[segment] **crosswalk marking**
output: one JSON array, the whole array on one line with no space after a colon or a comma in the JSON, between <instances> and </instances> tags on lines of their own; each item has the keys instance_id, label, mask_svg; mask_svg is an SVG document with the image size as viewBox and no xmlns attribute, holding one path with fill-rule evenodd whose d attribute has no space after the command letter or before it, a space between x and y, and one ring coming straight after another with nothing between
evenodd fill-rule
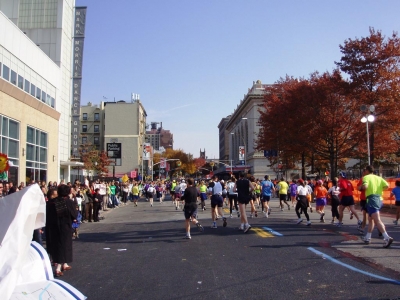
<instances>
[{"instance_id":1,"label":"crosswalk marking","mask_svg":"<svg viewBox=\"0 0 400 300\"><path fill-rule=\"evenodd\" d=\"M280 233L276 231L275 231L272 229L268 227L262 227L263 229L272 234L276 236L279 236L280 237L284 235Z\"/></svg>"}]
</instances>

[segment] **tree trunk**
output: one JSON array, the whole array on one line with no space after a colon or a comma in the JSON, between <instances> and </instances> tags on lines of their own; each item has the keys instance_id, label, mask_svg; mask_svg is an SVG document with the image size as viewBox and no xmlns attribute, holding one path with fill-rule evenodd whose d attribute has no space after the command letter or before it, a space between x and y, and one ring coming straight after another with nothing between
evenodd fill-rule
<instances>
[{"instance_id":1,"label":"tree trunk","mask_svg":"<svg viewBox=\"0 0 400 300\"><path fill-rule=\"evenodd\" d=\"M302 177L300 178L306 179L305 164L305 154L306 153L302 152Z\"/></svg>"}]
</instances>

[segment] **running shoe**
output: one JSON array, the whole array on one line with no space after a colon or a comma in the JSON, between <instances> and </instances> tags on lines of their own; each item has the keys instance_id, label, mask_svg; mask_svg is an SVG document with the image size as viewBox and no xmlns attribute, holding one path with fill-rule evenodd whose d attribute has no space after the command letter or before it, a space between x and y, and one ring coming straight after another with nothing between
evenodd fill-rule
<instances>
[{"instance_id":1,"label":"running shoe","mask_svg":"<svg viewBox=\"0 0 400 300\"><path fill-rule=\"evenodd\" d=\"M350 215L350 220L353 219L354 215L352 212Z\"/></svg>"},{"instance_id":2,"label":"running shoe","mask_svg":"<svg viewBox=\"0 0 400 300\"><path fill-rule=\"evenodd\" d=\"M176 205L176 210L178 210L178 207Z\"/></svg>"},{"instance_id":3,"label":"running shoe","mask_svg":"<svg viewBox=\"0 0 400 300\"><path fill-rule=\"evenodd\" d=\"M393 238L391 237L387 238L389 239L384 239L383 248L389 248L393 241Z\"/></svg>"},{"instance_id":4,"label":"running shoe","mask_svg":"<svg viewBox=\"0 0 400 300\"><path fill-rule=\"evenodd\" d=\"M272 214L271 213L271 209L268 209L268 215Z\"/></svg>"},{"instance_id":5,"label":"running shoe","mask_svg":"<svg viewBox=\"0 0 400 300\"><path fill-rule=\"evenodd\" d=\"M368 243L369 245L371 240L367 238L365 237L367 236L363 236L361 239L364 243L368 245Z\"/></svg>"},{"instance_id":6,"label":"running shoe","mask_svg":"<svg viewBox=\"0 0 400 300\"><path fill-rule=\"evenodd\" d=\"M360 227L362 226L358 227L357 226L357 230L362 234L364 234L364 230Z\"/></svg>"},{"instance_id":7,"label":"running shoe","mask_svg":"<svg viewBox=\"0 0 400 300\"><path fill-rule=\"evenodd\" d=\"M191 239L191 236L190 235L186 235L185 238L187 239Z\"/></svg>"},{"instance_id":8,"label":"running shoe","mask_svg":"<svg viewBox=\"0 0 400 300\"><path fill-rule=\"evenodd\" d=\"M230 214L230 218L232 218L232 214Z\"/></svg>"},{"instance_id":9,"label":"running shoe","mask_svg":"<svg viewBox=\"0 0 400 300\"><path fill-rule=\"evenodd\" d=\"M307 221L306 226L311 226L311 221Z\"/></svg>"},{"instance_id":10,"label":"running shoe","mask_svg":"<svg viewBox=\"0 0 400 300\"><path fill-rule=\"evenodd\" d=\"M340 227L344 224L340 222L336 222L338 223L335 223L336 228L337 227Z\"/></svg>"},{"instance_id":11,"label":"running shoe","mask_svg":"<svg viewBox=\"0 0 400 300\"><path fill-rule=\"evenodd\" d=\"M311 206L310 208L311 214L313 212L313 208Z\"/></svg>"},{"instance_id":12,"label":"running shoe","mask_svg":"<svg viewBox=\"0 0 400 300\"><path fill-rule=\"evenodd\" d=\"M244 229L244 224L241 224L238 229L243 231Z\"/></svg>"},{"instance_id":13,"label":"running shoe","mask_svg":"<svg viewBox=\"0 0 400 300\"><path fill-rule=\"evenodd\" d=\"M213 229L216 229L217 227L216 223L212 223L214 224L210 227Z\"/></svg>"},{"instance_id":14,"label":"running shoe","mask_svg":"<svg viewBox=\"0 0 400 300\"><path fill-rule=\"evenodd\" d=\"M299 223L303 222L302 218L299 218L297 222L295 223L297 224L301 224Z\"/></svg>"},{"instance_id":15,"label":"running shoe","mask_svg":"<svg viewBox=\"0 0 400 300\"><path fill-rule=\"evenodd\" d=\"M240 213L238 211L237 215L239 219L240 217Z\"/></svg>"},{"instance_id":16,"label":"running shoe","mask_svg":"<svg viewBox=\"0 0 400 300\"><path fill-rule=\"evenodd\" d=\"M396 220L394 220L393 223L394 225L398 225L398 221Z\"/></svg>"},{"instance_id":17,"label":"running shoe","mask_svg":"<svg viewBox=\"0 0 400 300\"><path fill-rule=\"evenodd\" d=\"M265 212L264 214L267 219L268 217L268 213Z\"/></svg>"},{"instance_id":18,"label":"running shoe","mask_svg":"<svg viewBox=\"0 0 400 300\"><path fill-rule=\"evenodd\" d=\"M251 227L251 226L252 225L248 224L244 226L244 233L247 233Z\"/></svg>"},{"instance_id":19,"label":"running shoe","mask_svg":"<svg viewBox=\"0 0 400 300\"><path fill-rule=\"evenodd\" d=\"M224 216L223 221L223 227L226 227L227 225L227 220Z\"/></svg>"},{"instance_id":20,"label":"running shoe","mask_svg":"<svg viewBox=\"0 0 400 300\"><path fill-rule=\"evenodd\" d=\"M198 229L200 232L204 232L204 227L199 223L196 224L196 225Z\"/></svg>"},{"instance_id":21,"label":"running shoe","mask_svg":"<svg viewBox=\"0 0 400 300\"><path fill-rule=\"evenodd\" d=\"M255 213L255 217L258 217L257 212L256 210Z\"/></svg>"},{"instance_id":22,"label":"running shoe","mask_svg":"<svg viewBox=\"0 0 400 300\"><path fill-rule=\"evenodd\" d=\"M153 204L151 204L151 207L153 207Z\"/></svg>"},{"instance_id":23,"label":"running shoe","mask_svg":"<svg viewBox=\"0 0 400 300\"><path fill-rule=\"evenodd\" d=\"M284 211L283 207L282 209L281 207L281 211Z\"/></svg>"},{"instance_id":24,"label":"running shoe","mask_svg":"<svg viewBox=\"0 0 400 300\"><path fill-rule=\"evenodd\" d=\"M324 223L325 223L325 218L324 220L325 213L322 213L321 222Z\"/></svg>"}]
</instances>

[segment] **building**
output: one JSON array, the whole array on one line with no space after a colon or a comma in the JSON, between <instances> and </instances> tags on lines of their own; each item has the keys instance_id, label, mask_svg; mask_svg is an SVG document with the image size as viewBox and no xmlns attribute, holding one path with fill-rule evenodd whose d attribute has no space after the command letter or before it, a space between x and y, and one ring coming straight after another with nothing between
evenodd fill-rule
<instances>
[{"instance_id":1,"label":"building","mask_svg":"<svg viewBox=\"0 0 400 300\"><path fill-rule=\"evenodd\" d=\"M226 126L230 118L230 115L226 117L221 119L220 123L218 124L219 134L219 160L226 161L230 160L229 159L229 152L230 148L229 147L230 133L226 130Z\"/></svg>"},{"instance_id":2,"label":"building","mask_svg":"<svg viewBox=\"0 0 400 300\"><path fill-rule=\"evenodd\" d=\"M222 137L229 140L229 160L232 160L233 165L242 165L244 169L252 173L257 178L262 178L267 174L274 178L277 175L273 168L267 166L269 161L264 156L264 152L256 151L255 146L259 129L258 120L260 115L258 111L259 106L263 101L265 92L266 84L262 84L260 80L255 82L245 95L227 121L224 124L224 119L229 117L222 119L219 126L220 130L220 139ZM223 123L225 126L225 134L222 129Z\"/></svg>"},{"instance_id":3,"label":"building","mask_svg":"<svg viewBox=\"0 0 400 300\"><path fill-rule=\"evenodd\" d=\"M121 144L121 159L116 159L116 163L115 167L110 167L109 175L114 174L116 176L120 177L126 174L130 177L131 171L136 172L136 174L143 174L142 168L143 162L142 158L145 139L146 120L147 114L140 100L136 100L129 103L121 100L117 102L104 102L100 105L104 110L104 145L106 150L108 143L114 143Z\"/></svg>"},{"instance_id":4,"label":"building","mask_svg":"<svg viewBox=\"0 0 400 300\"><path fill-rule=\"evenodd\" d=\"M81 106L80 121L81 128L80 129L80 144L82 145L89 144L94 146L98 150L105 150L104 143L104 106L104 102L99 105L94 105L90 102L85 106Z\"/></svg>"},{"instance_id":5,"label":"building","mask_svg":"<svg viewBox=\"0 0 400 300\"><path fill-rule=\"evenodd\" d=\"M155 151L159 151L161 149L169 149L167 148L173 149L173 135L169 130L165 130L162 126L162 121L161 123L155 122L151 122L151 130L147 131L146 132L146 142L150 143L153 148ZM157 128L157 124L160 124L160 127Z\"/></svg>"},{"instance_id":6,"label":"building","mask_svg":"<svg viewBox=\"0 0 400 300\"><path fill-rule=\"evenodd\" d=\"M15 182L34 180L69 180L71 166L81 164L70 161L71 111L71 89L72 36L74 21L75 0L39 0L35 1L19 0L0 0L0 109L0 113L2 121L2 151L8 154L13 165L10 171L10 178Z\"/></svg>"}]
</instances>

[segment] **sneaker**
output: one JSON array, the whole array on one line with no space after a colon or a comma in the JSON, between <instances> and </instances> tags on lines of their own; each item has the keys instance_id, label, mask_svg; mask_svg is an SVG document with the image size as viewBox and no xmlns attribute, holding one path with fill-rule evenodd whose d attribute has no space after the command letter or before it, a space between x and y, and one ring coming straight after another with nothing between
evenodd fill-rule
<instances>
[{"instance_id":1,"label":"sneaker","mask_svg":"<svg viewBox=\"0 0 400 300\"><path fill-rule=\"evenodd\" d=\"M153 207L153 204L151 204L151 207Z\"/></svg>"},{"instance_id":2,"label":"sneaker","mask_svg":"<svg viewBox=\"0 0 400 300\"><path fill-rule=\"evenodd\" d=\"M187 239L191 239L191 236L190 235L186 235L185 238Z\"/></svg>"},{"instance_id":3,"label":"sneaker","mask_svg":"<svg viewBox=\"0 0 400 300\"><path fill-rule=\"evenodd\" d=\"M204 232L204 230L203 226L199 223L196 224L196 225L198 229L200 232Z\"/></svg>"},{"instance_id":4,"label":"sneaker","mask_svg":"<svg viewBox=\"0 0 400 300\"><path fill-rule=\"evenodd\" d=\"M244 233L247 233L251 227L251 226L252 225L248 224L244 226Z\"/></svg>"},{"instance_id":5,"label":"sneaker","mask_svg":"<svg viewBox=\"0 0 400 300\"><path fill-rule=\"evenodd\" d=\"M257 212L256 210L255 213L255 217L258 217Z\"/></svg>"},{"instance_id":6,"label":"sneaker","mask_svg":"<svg viewBox=\"0 0 400 300\"><path fill-rule=\"evenodd\" d=\"M217 227L216 223L212 223L214 224L210 227L213 229L216 229Z\"/></svg>"},{"instance_id":7,"label":"sneaker","mask_svg":"<svg viewBox=\"0 0 400 300\"><path fill-rule=\"evenodd\" d=\"M295 223L297 224L301 224L299 223L303 222L302 218L299 218L297 222Z\"/></svg>"},{"instance_id":8,"label":"sneaker","mask_svg":"<svg viewBox=\"0 0 400 300\"><path fill-rule=\"evenodd\" d=\"M352 212L350 215L350 220L352 220L354 216L354 214Z\"/></svg>"},{"instance_id":9,"label":"sneaker","mask_svg":"<svg viewBox=\"0 0 400 300\"><path fill-rule=\"evenodd\" d=\"M391 237L387 238L389 239L384 239L383 248L389 248L393 241L393 238Z\"/></svg>"},{"instance_id":10,"label":"sneaker","mask_svg":"<svg viewBox=\"0 0 400 300\"><path fill-rule=\"evenodd\" d=\"M321 218L321 222L324 223L325 223L325 218L324 220L325 213L322 213Z\"/></svg>"},{"instance_id":11,"label":"sneaker","mask_svg":"<svg viewBox=\"0 0 400 300\"><path fill-rule=\"evenodd\" d=\"M268 210L268 215L272 214L271 213L271 209Z\"/></svg>"},{"instance_id":12,"label":"sneaker","mask_svg":"<svg viewBox=\"0 0 400 300\"><path fill-rule=\"evenodd\" d=\"M267 219L268 217L268 213L265 212L264 215Z\"/></svg>"},{"instance_id":13,"label":"sneaker","mask_svg":"<svg viewBox=\"0 0 400 300\"><path fill-rule=\"evenodd\" d=\"M226 227L227 225L227 220L224 216L223 221L223 227Z\"/></svg>"},{"instance_id":14,"label":"sneaker","mask_svg":"<svg viewBox=\"0 0 400 300\"><path fill-rule=\"evenodd\" d=\"M178 210L178 207L176 205L176 210Z\"/></svg>"},{"instance_id":15,"label":"sneaker","mask_svg":"<svg viewBox=\"0 0 400 300\"><path fill-rule=\"evenodd\" d=\"M336 223L335 224L336 227L340 227L344 224L339 222L338 222Z\"/></svg>"},{"instance_id":16,"label":"sneaker","mask_svg":"<svg viewBox=\"0 0 400 300\"><path fill-rule=\"evenodd\" d=\"M366 244L370 244L370 239L368 239L364 236L360 239Z\"/></svg>"},{"instance_id":17,"label":"sneaker","mask_svg":"<svg viewBox=\"0 0 400 300\"><path fill-rule=\"evenodd\" d=\"M393 223L394 225L398 225L398 221L396 220L394 220Z\"/></svg>"},{"instance_id":18,"label":"sneaker","mask_svg":"<svg viewBox=\"0 0 400 300\"><path fill-rule=\"evenodd\" d=\"M283 207L282 209L281 207L281 211L284 211Z\"/></svg>"},{"instance_id":19,"label":"sneaker","mask_svg":"<svg viewBox=\"0 0 400 300\"><path fill-rule=\"evenodd\" d=\"M306 226L311 226L311 221L307 221Z\"/></svg>"},{"instance_id":20,"label":"sneaker","mask_svg":"<svg viewBox=\"0 0 400 300\"><path fill-rule=\"evenodd\" d=\"M313 212L313 208L311 206L310 208L311 214Z\"/></svg>"},{"instance_id":21,"label":"sneaker","mask_svg":"<svg viewBox=\"0 0 400 300\"><path fill-rule=\"evenodd\" d=\"M361 234L364 234L364 230L360 227L362 226L358 226L357 229Z\"/></svg>"},{"instance_id":22,"label":"sneaker","mask_svg":"<svg viewBox=\"0 0 400 300\"><path fill-rule=\"evenodd\" d=\"M237 215L239 219L240 217L240 213L238 211Z\"/></svg>"},{"instance_id":23,"label":"sneaker","mask_svg":"<svg viewBox=\"0 0 400 300\"><path fill-rule=\"evenodd\" d=\"M360 226L362 225L362 221L360 220L358 220L357 225Z\"/></svg>"},{"instance_id":24,"label":"sneaker","mask_svg":"<svg viewBox=\"0 0 400 300\"><path fill-rule=\"evenodd\" d=\"M244 229L244 224L241 224L238 229L243 231Z\"/></svg>"},{"instance_id":25,"label":"sneaker","mask_svg":"<svg viewBox=\"0 0 400 300\"><path fill-rule=\"evenodd\" d=\"M232 214L230 214L230 218L232 218Z\"/></svg>"}]
</instances>

